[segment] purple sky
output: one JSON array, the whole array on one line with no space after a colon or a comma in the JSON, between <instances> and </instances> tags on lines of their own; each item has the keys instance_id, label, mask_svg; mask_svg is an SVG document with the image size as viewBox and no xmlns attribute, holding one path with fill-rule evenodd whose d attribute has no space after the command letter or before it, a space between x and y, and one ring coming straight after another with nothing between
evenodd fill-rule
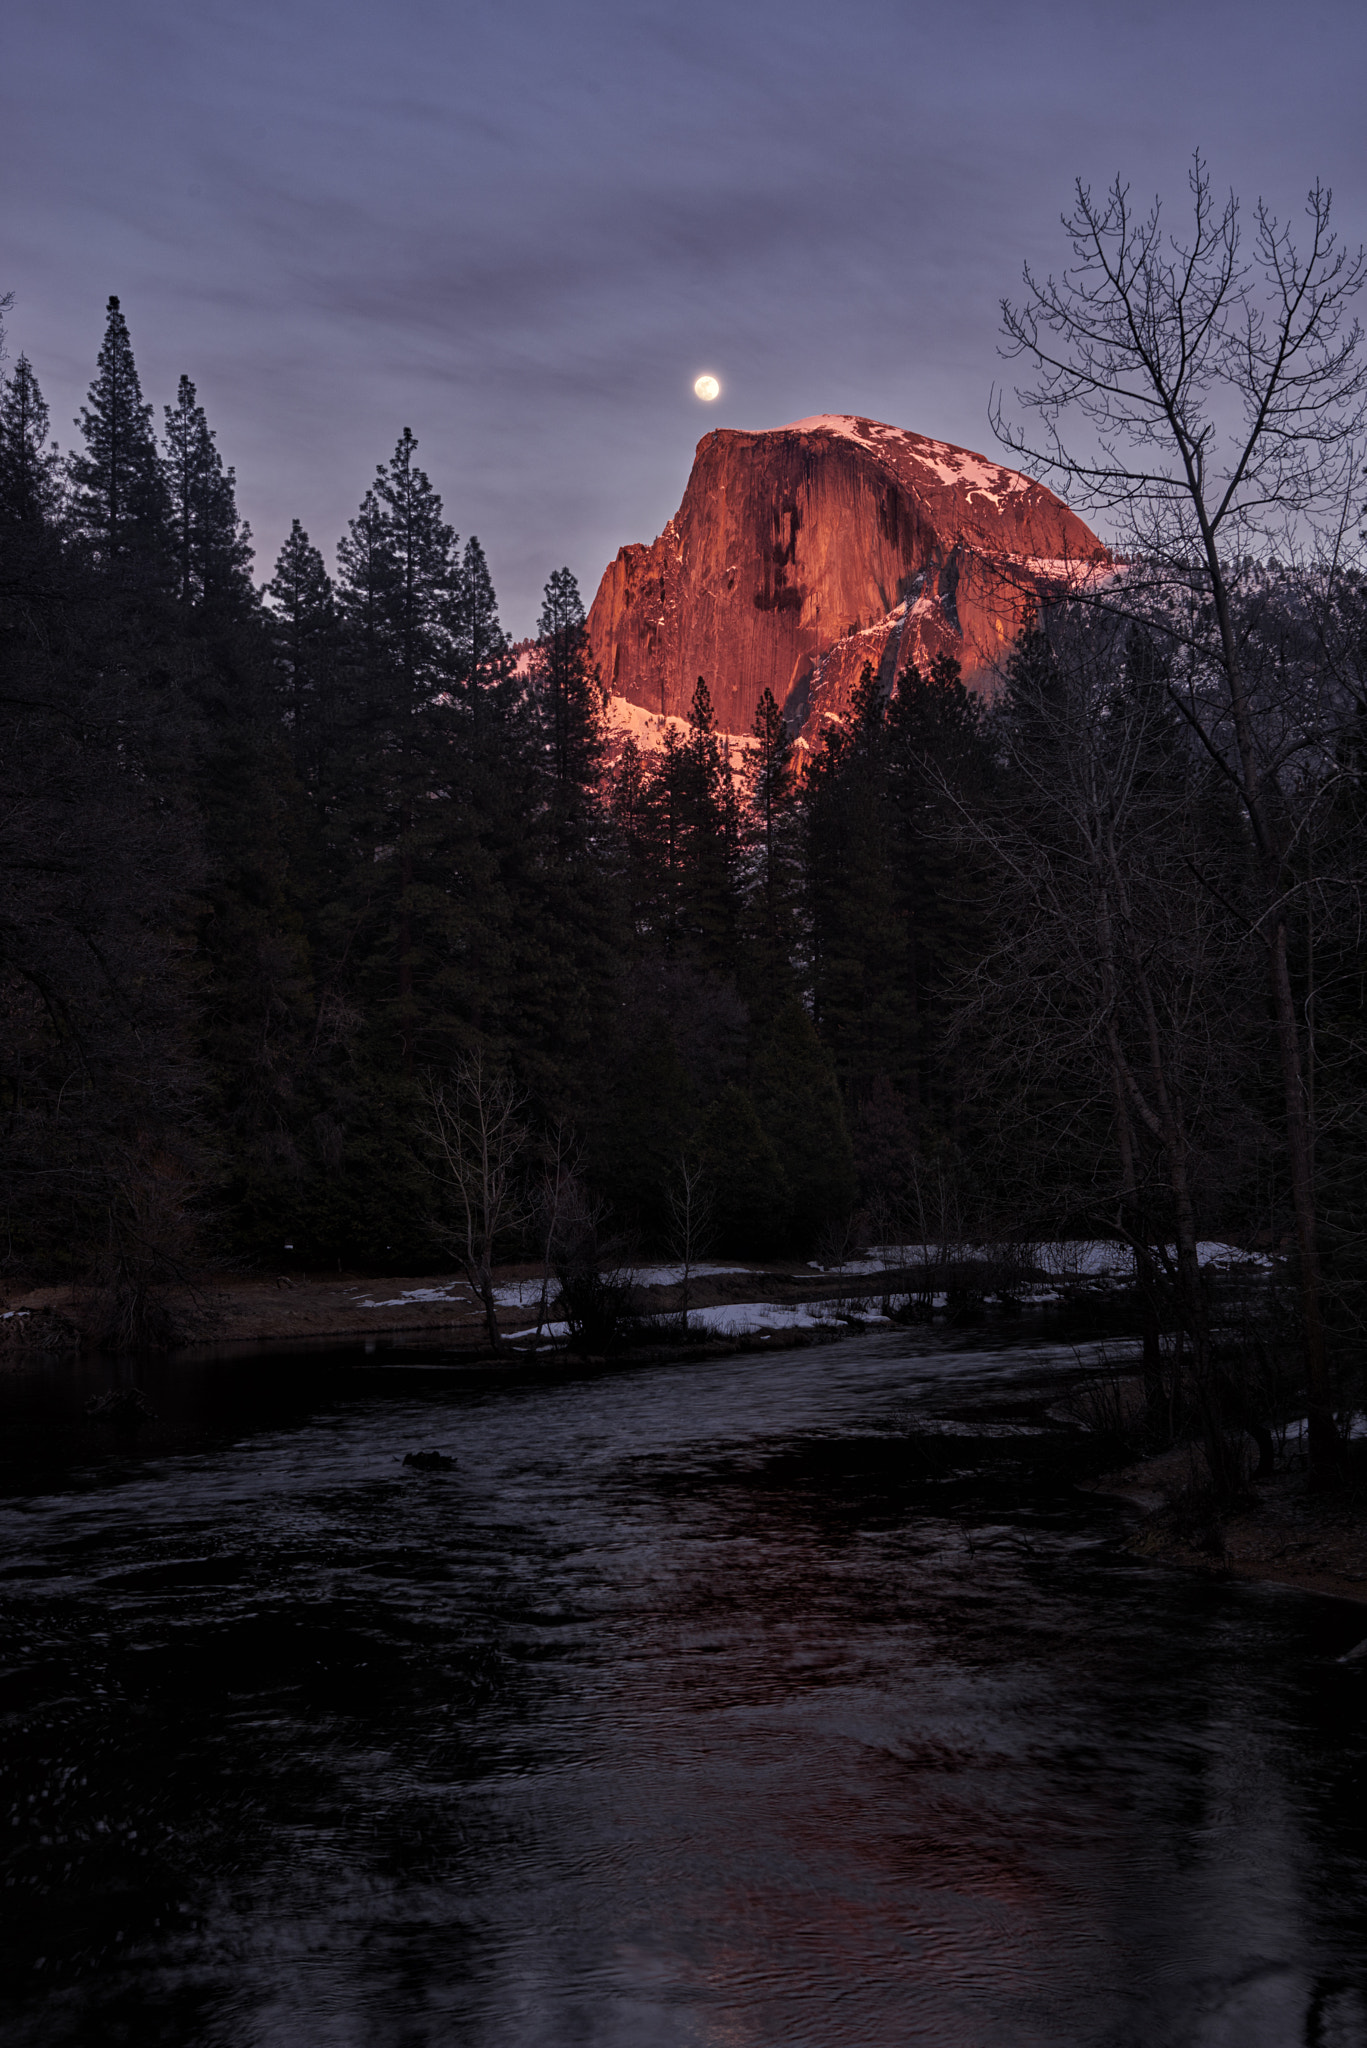
<instances>
[{"instance_id":1,"label":"purple sky","mask_svg":"<svg viewBox=\"0 0 1367 2048\"><path fill-rule=\"evenodd\" d=\"M63 442L92 373L108 293L121 294L147 393L161 409L182 369L197 381L255 532L262 575L296 513L328 555L378 463L409 424L456 528L484 540L509 627L529 631L547 571L568 561L589 595L621 542L652 539L679 500L696 440L714 425L760 428L821 411L857 411L991 452L986 406L997 363L997 300L1014 289L1024 257L1047 268L1065 254L1057 222L1076 174L1102 186L1117 172L1180 207L1191 148L1204 149L1216 184L1294 211L1316 174L1332 184L1344 237L1367 240L1367 13L1358 0L1272 6L1265 0L1153 0L1146 6L778 0L597 0L390 0L383 6L309 0L8 0L0 93L0 289L16 292L8 343L32 356ZM723 397L709 408L690 393L704 368L723 379Z\"/></svg>"}]
</instances>

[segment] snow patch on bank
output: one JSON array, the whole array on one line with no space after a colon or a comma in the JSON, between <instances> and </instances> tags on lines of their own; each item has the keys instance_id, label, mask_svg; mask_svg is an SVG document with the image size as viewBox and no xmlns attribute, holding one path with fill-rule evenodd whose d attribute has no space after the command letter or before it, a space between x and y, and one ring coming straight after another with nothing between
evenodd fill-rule
<instances>
[{"instance_id":1,"label":"snow patch on bank","mask_svg":"<svg viewBox=\"0 0 1367 2048\"><path fill-rule=\"evenodd\" d=\"M1304 1444L1308 1439L1308 1418L1300 1418L1286 1424L1282 1433L1287 1444ZM1351 1418L1344 1434L1351 1440L1367 1440L1367 1416L1356 1415Z\"/></svg>"},{"instance_id":2,"label":"snow patch on bank","mask_svg":"<svg viewBox=\"0 0 1367 2048\"><path fill-rule=\"evenodd\" d=\"M672 1286L681 1284L684 1270L681 1264L659 1264L625 1269L619 1277L625 1284L641 1286ZM537 1277L514 1282L495 1290L495 1300L500 1308L535 1308L540 1304L543 1281ZM750 1273L749 1266L702 1263L691 1267L690 1273L693 1280ZM558 1284L552 1276L546 1283L549 1301L553 1302L558 1294Z\"/></svg>"},{"instance_id":3,"label":"snow patch on bank","mask_svg":"<svg viewBox=\"0 0 1367 2048\"><path fill-rule=\"evenodd\" d=\"M794 1305L762 1303L725 1304L691 1311L688 1318L689 1327L711 1330L724 1335L762 1333L768 1331L814 1328L828 1325L833 1320L831 1312L821 1313L821 1305Z\"/></svg>"},{"instance_id":4,"label":"snow patch on bank","mask_svg":"<svg viewBox=\"0 0 1367 2048\"><path fill-rule=\"evenodd\" d=\"M832 1307L826 1304L790 1305L766 1302L721 1305L690 1311L687 1321L690 1331L708 1331L725 1338L831 1327L841 1320ZM542 1338L554 1341L568 1337L568 1325L562 1321L543 1325ZM660 1318L660 1329L667 1334L670 1317ZM885 1319L873 1315L860 1318L863 1322L880 1322ZM512 1336L530 1336L531 1332L512 1332Z\"/></svg>"},{"instance_id":5,"label":"snow patch on bank","mask_svg":"<svg viewBox=\"0 0 1367 2048\"><path fill-rule=\"evenodd\" d=\"M356 1307L371 1309L394 1308L423 1304L452 1303L471 1304L474 1299L472 1292L462 1283L454 1281L445 1287L405 1289L395 1297L379 1300L367 1298L356 1301Z\"/></svg>"},{"instance_id":6,"label":"snow patch on bank","mask_svg":"<svg viewBox=\"0 0 1367 2048\"><path fill-rule=\"evenodd\" d=\"M865 1277L903 1268L939 1267L943 1264L977 1262L999 1264L1012 1257L1024 1270L1032 1270L1056 1278L1133 1278L1134 1255L1127 1245L1103 1241L1066 1241L1008 1246L984 1244L918 1243L871 1246L867 1256L829 1265L809 1260L809 1268L828 1277ZM1196 1247L1200 1265L1217 1270L1271 1270L1269 1257L1218 1241L1200 1241ZM1176 1262L1176 1247L1167 1246L1168 1257Z\"/></svg>"}]
</instances>

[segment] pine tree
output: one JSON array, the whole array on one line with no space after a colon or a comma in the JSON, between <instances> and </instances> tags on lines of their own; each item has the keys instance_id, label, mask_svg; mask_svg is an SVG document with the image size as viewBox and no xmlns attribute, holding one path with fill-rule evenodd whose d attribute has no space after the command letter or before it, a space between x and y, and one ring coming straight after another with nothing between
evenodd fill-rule
<instances>
[{"instance_id":1,"label":"pine tree","mask_svg":"<svg viewBox=\"0 0 1367 2048\"><path fill-rule=\"evenodd\" d=\"M584 609L576 580L568 567L553 572L545 586L533 672L541 713L552 803L560 835L571 839L584 834L597 808L605 751L603 727L604 691L590 663Z\"/></svg>"},{"instance_id":2,"label":"pine tree","mask_svg":"<svg viewBox=\"0 0 1367 2048\"><path fill-rule=\"evenodd\" d=\"M964 847L947 790L971 810L980 805L992 771L981 701L964 689L953 657L940 656L924 678L912 664L903 672L887 710L887 791L889 854L893 878L905 1033L901 1057L885 1067L909 1105L913 1126L928 1123L955 1144L963 1140L961 1051L950 1051L949 1022L960 980L992 941L991 893L982 854Z\"/></svg>"},{"instance_id":3,"label":"pine tree","mask_svg":"<svg viewBox=\"0 0 1367 2048\"><path fill-rule=\"evenodd\" d=\"M373 489L368 489L337 547L339 612L346 630L346 656L355 689L364 690L369 679L381 670L385 652L385 619L393 567L383 511Z\"/></svg>"},{"instance_id":4,"label":"pine tree","mask_svg":"<svg viewBox=\"0 0 1367 2048\"><path fill-rule=\"evenodd\" d=\"M164 469L170 504L170 521L176 564L177 596L186 608L224 608L250 598L248 574L252 557L249 528L238 519L235 501L235 477L232 468L225 471L193 382L182 374L175 406L165 406Z\"/></svg>"},{"instance_id":5,"label":"pine tree","mask_svg":"<svg viewBox=\"0 0 1367 2048\"><path fill-rule=\"evenodd\" d=\"M429 799L450 790L450 741L458 713L451 694L453 663L450 618L455 572L455 536L443 516L441 499L415 460L417 440L406 427L387 466L382 466L338 550L340 607L346 631L350 734L345 768L353 833L383 861L388 886L380 887L374 872L357 876L384 923L380 950L392 961L394 997L388 1007L405 1070L417 1055L419 1010L414 981L419 963L418 922L433 899L418 874L444 821Z\"/></svg>"},{"instance_id":6,"label":"pine tree","mask_svg":"<svg viewBox=\"0 0 1367 2048\"><path fill-rule=\"evenodd\" d=\"M12 374L0 386L0 525L33 533L54 526L61 511L61 459L55 444L47 441L49 414L27 355L20 354Z\"/></svg>"},{"instance_id":7,"label":"pine tree","mask_svg":"<svg viewBox=\"0 0 1367 2048\"><path fill-rule=\"evenodd\" d=\"M482 695L507 684L513 667L508 638L499 621L497 602L485 555L477 537L468 538L454 583L451 616L453 679L477 710Z\"/></svg>"},{"instance_id":8,"label":"pine tree","mask_svg":"<svg viewBox=\"0 0 1367 2048\"><path fill-rule=\"evenodd\" d=\"M109 298L105 338L98 357L98 372L77 421L85 441L85 453L70 458L74 518L99 566L108 573L130 569L157 579L163 572L168 539L168 492L154 437L151 405L144 402L127 326L117 297Z\"/></svg>"},{"instance_id":9,"label":"pine tree","mask_svg":"<svg viewBox=\"0 0 1367 2048\"><path fill-rule=\"evenodd\" d=\"M334 708L329 701L335 672L337 622L334 591L320 552L314 547L298 519L294 519L265 592L273 615L271 627L282 714L288 728L295 771L305 784L316 787Z\"/></svg>"},{"instance_id":10,"label":"pine tree","mask_svg":"<svg viewBox=\"0 0 1367 2048\"><path fill-rule=\"evenodd\" d=\"M108 1334L126 1347L167 1335L154 1307L156 1287L192 1249L195 1197L203 1188L201 1073L195 1057L188 958L204 842L195 806L196 738L179 647L162 604L144 601L142 542L161 537L138 523L160 479L121 324L113 321L92 398L87 466L72 465L86 495L80 528L104 572L93 576L67 542L58 466L46 441L46 407L25 357L0 389L0 758L0 1103L6 1132L0 1160L0 1227L10 1255L33 1273L102 1282Z\"/></svg>"},{"instance_id":11,"label":"pine tree","mask_svg":"<svg viewBox=\"0 0 1367 2048\"><path fill-rule=\"evenodd\" d=\"M792 1196L778 1153L762 1126L751 1096L734 1082L724 1088L702 1121L703 1159L715 1191L713 1218L716 1250L726 1256L769 1258L781 1256L790 1224Z\"/></svg>"},{"instance_id":12,"label":"pine tree","mask_svg":"<svg viewBox=\"0 0 1367 2048\"><path fill-rule=\"evenodd\" d=\"M755 743L747 754L743 771L746 797L746 838L752 861L746 908L746 930L755 944L745 980L755 999L771 1012L793 995L793 958L797 941L797 917L801 878L798 836L798 783L793 761L793 742L772 692L765 688L752 730Z\"/></svg>"},{"instance_id":13,"label":"pine tree","mask_svg":"<svg viewBox=\"0 0 1367 2048\"><path fill-rule=\"evenodd\" d=\"M739 811L726 748L718 732L706 681L698 678L686 737L669 725L652 773L647 771L633 742L624 751L613 787L614 815L627 821L639 918L667 952L687 957L695 966L729 975L733 971L738 895Z\"/></svg>"},{"instance_id":14,"label":"pine tree","mask_svg":"<svg viewBox=\"0 0 1367 2048\"><path fill-rule=\"evenodd\" d=\"M453 667L450 613L456 578L455 537L443 518L441 500L415 462L416 438L405 428L389 464L381 467L338 547L338 609L342 627L354 781L388 810L391 833L401 833L428 769L435 731L446 727Z\"/></svg>"},{"instance_id":15,"label":"pine tree","mask_svg":"<svg viewBox=\"0 0 1367 2048\"><path fill-rule=\"evenodd\" d=\"M806 793L807 855L815 1018L824 1043L830 1049L848 1100L857 1101L879 1072L895 1074L908 1034L904 931L898 917L896 877L890 855L887 726L884 701L872 668L868 664L852 699L848 725L831 729L811 768Z\"/></svg>"},{"instance_id":16,"label":"pine tree","mask_svg":"<svg viewBox=\"0 0 1367 2048\"><path fill-rule=\"evenodd\" d=\"M418 444L410 429L405 428L388 466L377 471L375 491L383 512L389 561L386 589L388 600L382 622L387 657L404 712L428 708L451 678L448 609L455 577L456 537L442 515L442 501L414 459Z\"/></svg>"},{"instance_id":17,"label":"pine tree","mask_svg":"<svg viewBox=\"0 0 1367 2048\"><path fill-rule=\"evenodd\" d=\"M682 931L702 965L725 971L733 966L736 914L739 813L727 750L718 730L706 680L699 675L690 708L689 733L678 754L680 811L679 858Z\"/></svg>"},{"instance_id":18,"label":"pine tree","mask_svg":"<svg viewBox=\"0 0 1367 2048\"><path fill-rule=\"evenodd\" d=\"M643 851L648 799L649 776L644 756L633 734L628 733L623 741L611 779L610 806L613 819L629 850L638 854Z\"/></svg>"},{"instance_id":19,"label":"pine tree","mask_svg":"<svg viewBox=\"0 0 1367 2048\"><path fill-rule=\"evenodd\" d=\"M752 1067L751 1091L762 1129L778 1156L792 1200L792 1238L798 1250L810 1250L824 1226L845 1221L853 1205L856 1189L852 1148L834 1068L801 1002L787 1004L771 1023Z\"/></svg>"}]
</instances>

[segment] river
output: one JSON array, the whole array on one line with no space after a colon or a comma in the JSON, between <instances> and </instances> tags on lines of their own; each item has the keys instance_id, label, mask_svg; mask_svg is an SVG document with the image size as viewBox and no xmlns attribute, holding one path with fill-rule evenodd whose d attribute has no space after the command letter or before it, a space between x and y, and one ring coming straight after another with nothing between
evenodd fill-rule
<instances>
[{"instance_id":1,"label":"river","mask_svg":"<svg viewBox=\"0 0 1367 2048\"><path fill-rule=\"evenodd\" d=\"M1119 1547L1132 1510L1076 1487L1087 1447L1048 1414L1077 1370L1072 1353L899 1332L798 1351L559 1378L470 1376L412 1351L162 1368L145 1382L156 1419L138 1433L71 1425L95 1368L63 1368L42 1401L12 1395L1 1537L4 2042L234 2048L903 2048L1367 2047L1367 1663L1336 1661L1367 1629L1363 1611L1279 1589L1214 1584L1136 1562ZM452 1470L415 1474L403 1454L438 1449Z\"/></svg>"}]
</instances>

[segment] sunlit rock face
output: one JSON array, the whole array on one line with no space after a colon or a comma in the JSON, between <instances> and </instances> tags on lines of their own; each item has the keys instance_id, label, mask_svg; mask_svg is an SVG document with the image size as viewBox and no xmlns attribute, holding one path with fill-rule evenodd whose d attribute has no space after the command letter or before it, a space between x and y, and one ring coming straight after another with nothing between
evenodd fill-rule
<instances>
[{"instance_id":1,"label":"sunlit rock face","mask_svg":"<svg viewBox=\"0 0 1367 2048\"><path fill-rule=\"evenodd\" d=\"M716 430L700 441L681 507L654 544L624 546L604 575L589 614L589 639L604 680L615 693L657 714L686 716L699 674L706 678L722 728L748 732L764 688L771 688L792 726L814 736L828 717L843 715L866 661L874 664L887 686L910 660L924 669L942 652L956 656L970 685L991 689L995 667L1038 597L1106 562L1105 550L1091 530L1045 487L969 451L863 418L824 415L761 433Z\"/></svg>"}]
</instances>

